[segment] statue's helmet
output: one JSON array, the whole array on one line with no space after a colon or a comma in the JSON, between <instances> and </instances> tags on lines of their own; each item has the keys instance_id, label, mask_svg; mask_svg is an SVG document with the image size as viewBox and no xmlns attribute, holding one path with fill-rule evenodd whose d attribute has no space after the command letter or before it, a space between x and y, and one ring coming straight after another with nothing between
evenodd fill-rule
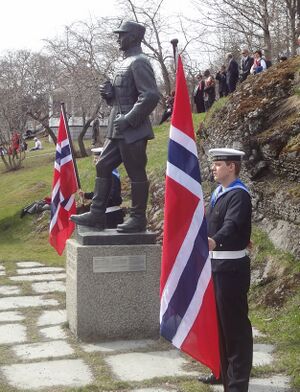
<instances>
[{"instance_id":1,"label":"statue's helmet","mask_svg":"<svg viewBox=\"0 0 300 392\"><path fill-rule=\"evenodd\" d=\"M145 27L142 25L136 22L130 21L124 21L126 22L122 22L122 23L118 29L114 30L114 33L123 33L128 32L134 35L137 39L137 40L142 41L143 38L145 33Z\"/></svg>"}]
</instances>

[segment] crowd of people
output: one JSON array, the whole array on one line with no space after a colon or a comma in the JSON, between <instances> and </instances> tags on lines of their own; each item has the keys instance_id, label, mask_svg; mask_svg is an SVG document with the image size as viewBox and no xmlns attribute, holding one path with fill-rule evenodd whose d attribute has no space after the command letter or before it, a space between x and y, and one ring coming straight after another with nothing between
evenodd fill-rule
<instances>
[{"instance_id":1,"label":"crowd of people","mask_svg":"<svg viewBox=\"0 0 300 392\"><path fill-rule=\"evenodd\" d=\"M197 76L197 84L194 90L193 97L197 112L200 113L206 112L212 105L216 99L217 96L221 98L235 91L238 84L246 80L250 74L254 75L264 71L272 64L264 58L261 50L256 50L252 56L247 48L243 48L241 54L240 65L231 52L226 55L226 65L222 65L214 77L209 69L205 70L202 76L200 72ZM218 90L218 94L216 94L216 90Z\"/></svg>"}]
</instances>

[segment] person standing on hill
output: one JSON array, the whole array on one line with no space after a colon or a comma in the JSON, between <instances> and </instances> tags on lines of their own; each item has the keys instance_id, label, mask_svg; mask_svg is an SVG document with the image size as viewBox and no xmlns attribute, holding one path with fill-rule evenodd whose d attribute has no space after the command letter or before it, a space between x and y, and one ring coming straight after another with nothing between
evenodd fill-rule
<instances>
[{"instance_id":1,"label":"person standing on hill","mask_svg":"<svg viewBox=\"0 0 300 392\"><path fill-rule=\"evenodd\" d=\"M228 91L227 80L226 69L225 65L222 65L220 71L218 71L215 78L218 80L219 84L219 96L220 98L224 97L228 95Z\"/></svg>"},{"instance_id":2,"label":"person standing on hill","mask_svg":"<svg viewBox=\"0 0 300 392\"><path fill-rule=\"evenodd\" d=\"M213 104L215 100L216 93L215 92L215 80L208 69L204 72L205 81L204 87L204 99L205 111L207 112L209 109Z\"/></svg>"},{"instance_id":3,"label":"person standing on hill","mask_svg":"<svg viewBox=\"0 0 300 392\"><path fill-rule=\"evenodd\" d=\"M146 211L149 185L146 172L147 157L146 153L147 141L155 137L150 122L149 116L156 106L160 97L153 70L149 61L142 52L141 45L145 32L145 27L137 22L125 21L114 33L118 34L118 42L120 50L124 53L124 58L117 68L112 84L109 80L101 86L100 91L101 95L112 108L109 119L107 131L107 138L103 147L103 151L96 166L97 175L95 185L95 189L90 211L84 214L71 216L71 220L77 224L96 228L103 231L106 227L105 218L105 212L112 182L112 171L123 162L131 182L131 202L130 216L124 223L117 226L117 231L125 233L132 232L141 232L146 230Z\"/></svg>"},{"instance_id":4,"label":"person standing on hill","mask_svg":"<svg viewBox=\"0 0 300 392\"><path fill-rule=\"evenodd\" d=\"M249 51L246 47L242 50L241 69L241 74L240 79L242 83L250 74L250 71L254 61L254 58L250 56Z\"/></svg>"},{"instance_id":5,"label":"person standing on hill","mask_svg":"<svg viewBox=\"0 0 300 392\"><path fill-rule=\"evenodd\" d=\"M160 121L159 124L160 125L164 122L168 120L172 115L173 111L173 107L175 98L175 91L173 91L172 90L171 95L167 96L165 100L165 105L166 107L163 113Z\"/></svg>"},{"instance_id":6,"label":"person standing on hill","mask_svg":"<svg viewBox=\"0 0 300 392\"><path fill-rule=\"evenodd\" d=\"M197 77L197 85L195 88L193 96L193 99L196 106L197 113L203 113L205 112L204 97L204 92L205 82L203 79L203 78L202 74L198 74Z\"/></svg>"},{"instance_id":7,"label":"person standing on hill","mask_svg":"<svg viewBox=\"0 0 300 392\"><path fill-rule=\"evenodd\" d=\"M230 53L228 53L226 57L228 62L227 73L227 84L229 93L233 93L235 91L237 83L239 79L239 68L238 64L234 59L232 54Z\"/></svg>"}]
</instances>

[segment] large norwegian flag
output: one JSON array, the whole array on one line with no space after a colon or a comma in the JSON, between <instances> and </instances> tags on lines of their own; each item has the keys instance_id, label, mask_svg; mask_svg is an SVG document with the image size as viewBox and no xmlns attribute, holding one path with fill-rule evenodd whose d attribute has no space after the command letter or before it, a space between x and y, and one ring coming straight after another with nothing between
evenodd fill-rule
<instances>
[{"instance_id":1,"label":"large norwegian flag","mask_svg":"<svg viewBox=\"0 0 300 392\"><path fill-rule=\"evenodd\" d=\"M51 217L49 235L49 243L55 248L59 255L61 255L65 247L66 240L70 237L75 228L75 224L69 220L71 214L76 214L75 194L78 188L78 184L69 140L67 130L68 125L65 113L62 106L60 117L56 148L56 157L54 165L54 172L52 188L51 207Z\"/></svg>"},{"instance_id":2,"label":"large norwegian flag","mask_svg":"<svg viewBox=\"0 0 300 392\"><path fill-rule=\"evenodd\" d=\"M207 231L199 165L192 120L188 91L181 59L179 55L178 62L174 108L171 122L165 193L164 228L161 281L160 293L161 297L160 320L161 335L171 342L175 346L210 368L217 378L220 373L220 360L218 330L216 308L208 246Z\"/></svg>"}]
</instances>

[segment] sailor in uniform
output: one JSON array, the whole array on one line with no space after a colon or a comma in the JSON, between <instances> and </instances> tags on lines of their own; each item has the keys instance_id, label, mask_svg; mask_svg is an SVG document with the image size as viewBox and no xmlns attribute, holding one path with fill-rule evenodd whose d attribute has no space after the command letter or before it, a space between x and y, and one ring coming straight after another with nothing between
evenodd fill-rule
<instances>
[{"instance_id":1,"label":"sailor in uniform","mask_svg":"<svg viewBox=\"0 0 300 392\"><path fill-rule=\"evenodd\" d=\"M212 172L215 180L219 185L213 193L207 213L208 235L209 248L211 260L218 317L221 360L222 383L226 392L247 392L252 364L253 348L252 329L248 314L248 306L247 295L250 284L250 260L247 254L247 247L250 243L251 229L251 217L252 209L249 191L243 182L238 178L241 166L241 160L245 153L238 150L226 148L210 149L209 154L212 158ZM211 384L219 383L211 374L207 377L200 377L199 381Z\"/></svg>"}]
</instances>

